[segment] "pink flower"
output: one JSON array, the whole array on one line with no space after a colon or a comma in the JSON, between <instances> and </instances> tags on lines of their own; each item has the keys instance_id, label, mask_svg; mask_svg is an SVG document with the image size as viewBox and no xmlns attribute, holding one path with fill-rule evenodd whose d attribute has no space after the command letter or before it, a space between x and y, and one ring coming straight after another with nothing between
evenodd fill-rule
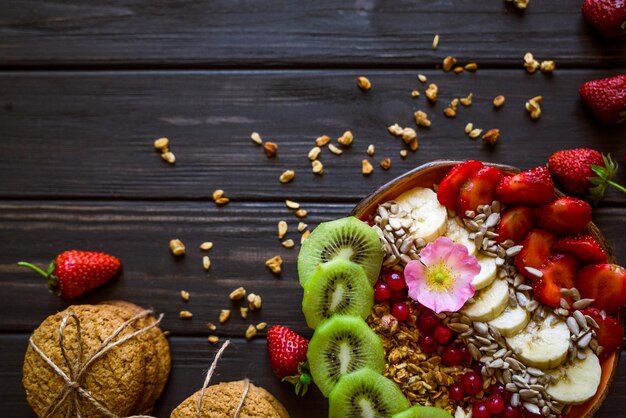
<instances>
[{"instance_id":1,"label":"pink flower","mask_svg":"<svg viewBox=\"0 0 626 418\"><path fill-rule=\"evenodd\" d=\"M471 283L475 276L479 274L481 267L475 257L469 255L467 248L463 245L455 243L447 237L440 237L422 249L419 255L420 261L415 260L408 263L405 268L404 273L408 289L408 296L437 313L458 311L468 299L474 295L475 290Z\"/></svg>"}]
</instances>

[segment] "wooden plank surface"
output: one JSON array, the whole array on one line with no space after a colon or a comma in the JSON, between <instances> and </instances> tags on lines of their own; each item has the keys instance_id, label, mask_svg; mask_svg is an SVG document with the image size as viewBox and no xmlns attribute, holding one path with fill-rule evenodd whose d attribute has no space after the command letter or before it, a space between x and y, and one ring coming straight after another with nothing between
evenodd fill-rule
<instances>
[{"instance_id":1,"label":"wooden plank surface","mask_svg":"<svg viewBox=\"0 0 626 418\"><path fill-rule=\"evenodd\" d=\"M361 71L289 71L99 72L6 72L0 74L0 124L3 128L0 158L0 196L7 198L31 198L208 199L214 189L223 188L233 200L281 200L287 197L300 200L355 201L396 176L420 164L437 158L476 158L529 168L543 163L554 150L575 146L593 146L620 157L626 152L625 127L600 127L584 108L578 96L578 88L584 81L617 72L594 70L561 70L552 77L529 75L521 70L488 70L458 75L435 70L423 72L440 87L438 104L430 106L423 96L425 85L417 81L417 71L366 71L375 87L365 95L355 87L354 77ZM355 134L354 144L341 156L331 155L326 148L319 159L326 165L323 177L312 174L307 154L316 137L324 133L336 138L349 128ZM432 128L419 130L420 150L403 160L398 155L402 143L388 134L386 127L394 123L414 127L413 112L421 108L431 115ZM471 140L462 131L469 121L482 129L501 128L501 138L495 149ZM178 163L169 167L151 147L154 137L169 136ZM441 112L454 97L463 97L473 91L475 104L468 108L461 106L456 119L446 119ZM267 140L279 143L278 156L269 161L248 136L256 130ZM375 174L363 177L359 168L368 144L376 145ZM536 95L543 95L541 119L533 123L524 109L525 101ZM285 169L296 170L294 182L282 186L277 179ZM504 108L495 112L490 101L499 93L508 97ZM392 157L392 169L385 173L376 164L383 157ZM416 87L423 95L413 100L409 92Z\"/></svg>"},{"instance_id":2,"label":"wooden plank surface","mask_svg":"<svg viewBox=\"0 0 626 418\"><path fill-rule=\"evenodd\" d=\"M614 67L626 65L626 45L622 42L605 42L597 38L584 23L580 11L581 2L569 0L534 1L523 14L503 1L485 0L462 0L392 1L376 0L295 2L290 0L256 1L251 0L198 2L194 1L174 2L162 0L142 1L73 2L22 0L17 2L5 2L0 20L0 66L67 67L71 66L108 67L151 66L190 67L291 67L298 66L321 67L354 65L385 66L432 66L447 55L455 55L465 61L476 61L485 66L520 66L525 51L534 51L540 59L556 59L559 66ZM434 52L430 46L435 33L441 34L440 49Z\"/></svg>"}]
</instances>

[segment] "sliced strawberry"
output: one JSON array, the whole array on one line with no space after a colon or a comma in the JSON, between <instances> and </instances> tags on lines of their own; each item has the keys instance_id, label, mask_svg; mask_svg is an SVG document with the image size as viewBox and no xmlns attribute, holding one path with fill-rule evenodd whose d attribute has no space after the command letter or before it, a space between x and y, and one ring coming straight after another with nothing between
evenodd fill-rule
<instances>
[{"instance_id":1,"label":"sliced strawberry","mask_svg":"<svg viewBox=\"0 0 626 418\"><path fill-rule=\"evenodd\" d=\"M534 280L536 277L528 272L524 267L540 268L551 254L551 249L557 238L551 233L547 231L539 229L534 229L528 234L526 238L521 244L523 248L515 258L515 265L519 272L526 277Z\"/></svg>"},{"instance_id":2,"label":"sliced strawberry","mask_svg":"<svg viewBox=\"0 0 626 418\"><path fill-rule=\"evenodd\" d=\"M604 359L622 347L624 340L624 331L622 327L615 318L610 316L604 311L594 308L586 308L581 312L585 315L589 316L595 320L599 327L595 331L598 344L604 348L599 355L600 359Z\"/></svg>"},{"instance_id":3,"label":"sliced strawberry","mask_svg":"<svg viewBox=\"0 0 626 418\"><path fill-rule=\"evenodd\" d=\"M592 236L588 234L582 234L575 236L570 236L559 239L553 247L553 251L561 253L568 253L576 256L579 261L584 264L588 264L607 263L608 259L607 255L602 248L598 241Z\"/></svg>"},{"instance_id":4,"label":"sliced strawberry","mask_svg":"<svg viewBox=\"0 0 626 418\"><path fill-rule=\"evenodd\" d=\"M585 201L571 197L561 197L548 204L537 208L536 213L536 218L538 226L559 235L572 235L582 232L587 226L591 220L591 207Z\"/></svg>"},{"instance_id":5,"label":"sliced strawberry","mask_svg":"<svg viewBox=\"0 0 626 418\"><path fill-rule=\"evenodd\" d=\"M505 240L509 239L516 243L521 243L533 228L535 223L534 218L534 213L532 208L524 206L516 206L508 209L502 213L500 222L496 227L495 232L499 235L494 239L499 243L504 242Z\"/></svg>"},{"instance_id":6,"label":"sliced strawberry","mask_svg":"<svg viewBox=\"0 0 626 418\"><path fill-rule=\"evenodd\" d=\"M543 276L533 282L533 294L538 301L554 308L559 308L562 296L560 292L560 288L570 288L574 287L574 281L578 268L578 261L572 255L566 254L553 254L546 261L539 269L542 272Z\"/></svg>"},{"instance_id":7,"label":"sliced strawberry","mask_svg":"<svg viewBox=\"0 0 626 418\"><path fill-rule=\"evenodd\" d=\"M626 270L621 266L613 264L595 264L584 267L578 274L576 278L576 286L583 298L589 298L594 299L592 306L601 309L605 310L609 313L615 312L621 307L626 305Z\"/></svg>"},{"instance_id":8,"label":"sliced strawberry","mask_svg":"<svg viewBox=\"0 0 626 418\"><path fill-rule=\"evenodd\" d=\"M458 206L458 212L463 215L467 210L476 211L477 207L481 205L490 204L495 200L495 189L502 176L502 172L496 168L487 166L483 166L462 185L459 193Z\"/></svg>"},{"instance_id":9,"label":"sliced strawberry","mask_svg":"<svg viewBox=\"0 0 626 418\"><path fill-rule=\"evenodd\" d=\"M440 203L449 209L454 210L456 209L460 188L467 180L483 166L482 162L474 160L468 160L453 167L444 178L439 185L437 196Z\"/></svg>"},{"instance_id":10,"label":"sliced strawberry","mask_svg":"<svg viewBox=\"0 0 626 418\"><path fill-rule=\"evenodd\" d=\"M537 167L531 170L525 171L513 176L503 177L497 186L496 191L496 198L501 202L508 205L518 205L539 206L549 203L554 197L554 186L549 172L546 167Z\"/></svg>"}]
</instances>

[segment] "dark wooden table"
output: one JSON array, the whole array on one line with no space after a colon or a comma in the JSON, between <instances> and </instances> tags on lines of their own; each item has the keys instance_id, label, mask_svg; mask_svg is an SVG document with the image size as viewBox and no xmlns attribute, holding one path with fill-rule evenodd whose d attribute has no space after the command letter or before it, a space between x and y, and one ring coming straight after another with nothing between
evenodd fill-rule
<instances>
[{"instance_id":1,"label":"dark wooden table","mask_svg":"<svg viewBox=\"0 0 626 418\"><path fill-rule=\"evenodd\" d=\"M588 30L579 13L581 0L533 1L524 14L497 0L356 1L181 1L147 0L85 2L20 0L2 2L0 17L0 273L0 417L32 417L21 384L21 365L30 332L46 317L70 304L49 294L43 282L14 264L24 258L44 265L55 253L71 248L107 251L122 258L124 267L121 277L75 302L94 303L109 299L126 299L166 314L164 328L170 330L173 365L170 381L154 413L165 418L178 403L199 388L216 348L207 342L206 321L216 322L219 310L230 306L227 294L239 285L263 296L264 306L245 321L235 315L217 334L233 341L219 366L215 381L249 378L274 393L295 417L325 417L327 404L316 389L300 400L270 374L263 337L247 342L243 337L247 323L284 324L310 337L302 315L295 263L298 249L283 249L275 234L278 220L289 220L290 236L298 242L297 220L282 202L287 198L301 202L309 212L306 221L310 226L345 215L360 198L394 177L422 163L439 158L475 158L529 168L543 163L554 150L588 145L623 159L625 127L603 127L593 121L578 99L578 87L587 80L626 72L626 40L603 41ZM625 197L611 191L593 214L622 263L626 263ZM324 176L313 175L306 155L316 137L325 133L335 138L349 128L356 135L352 148L339 157L323 152ZM417 108L431 113L432 129L419 131L420 149L403 160L399 157L400 143L385 132L390 123L413 126L412 115ZM622 362L611 393L598 417L622 417L626 397L626 361ZM481 128L501 128L501 141L493 148L468 139L462 130L469 120ZM393 169L363 177L359 167L369 143L376 146L375 162L389 156ZM539 60L554 59L559 67L553 76L525 73L521 59L528 50ZM436 67L447 54L480 65L477 73L444 73ZM451 99L471 92L475 103L450 121L441 112ZM153 139L168 136L177 159L175 166L168 166L151 147ZM253 131L279 144L278 157L270 160L248 138ZM426 104L418 72L440 86L439 102L433 106ZM542 118L531 123L523 103L537 94L544 97ZM213 240L211 271L202 270L199 243ZM265 260L279 253L285 261L283 274L276 278L264 265ZM168 251L168 240L177 237L188 245L187 255L177 260ZM211 202L211 192L223 188L232 203L218 208ZM356 75L368 75L374 88L365 94L354 86ZM284 169L296 170L294 182L282 186L277 179ZM505 108L494 112L490 100L500 93L507 97ZM191 292L191 301L185 304L178 295L181 288ZM430 49L434 33L442 35L438 51ZM181 309L193 311L193 320L178 319ZM416 100L409 95L415 87L423 94ZM623 170L617 180L626 181Z\"/></svg>"}]
</instances>

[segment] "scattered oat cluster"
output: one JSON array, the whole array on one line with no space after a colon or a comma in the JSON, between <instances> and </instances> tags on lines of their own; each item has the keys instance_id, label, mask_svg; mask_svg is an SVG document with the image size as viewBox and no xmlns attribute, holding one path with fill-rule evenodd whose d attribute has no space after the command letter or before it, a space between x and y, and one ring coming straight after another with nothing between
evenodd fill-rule
<instances>
[{"instance_id":1,"label":"scattered oat cluster","mask_svg":"<svg viewBox=\"0 0 626 418\"><path fill-rule=\"evenodd\" d=\"M527 52L524 56L524 67L528 73L532 74L539 70L545 74L550 74L554 72L556 68L556 63L552 60L545 60L540 62L536 60L531 52Z\"/></svg>"},{"instance_id":2,"label":"scattered oat cluster","mask_svg":"<svg viewBox=\"0 0 626 418\"><path fill-rule=\"evenodd\" d=\"M161 158L165 161L170 164L174 164L176 160L175 156L169 149L169 138L163 137L155 140L153 144L156 150L161 153Z\"/></svg>"}]
</instances>

